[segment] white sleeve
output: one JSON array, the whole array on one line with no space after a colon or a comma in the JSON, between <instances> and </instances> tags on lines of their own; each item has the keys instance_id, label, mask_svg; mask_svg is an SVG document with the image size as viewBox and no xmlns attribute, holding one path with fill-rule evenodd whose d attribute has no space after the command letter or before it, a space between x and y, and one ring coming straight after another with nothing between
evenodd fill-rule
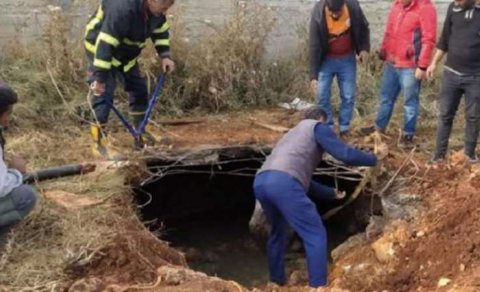
<instances>
[{"instance_id":1,"label":"white sleeve","mask_svg":"<svg viewBox=\"0 0 480 292\"><path fill-rule=\"evenodd\" d=\"M4 197L10 193L14 189L22 185L23 183L23 176L18 170L14 169L8 169L3 158L3 152L0 146L0 198Z\"/></svg>"}]
</instances>

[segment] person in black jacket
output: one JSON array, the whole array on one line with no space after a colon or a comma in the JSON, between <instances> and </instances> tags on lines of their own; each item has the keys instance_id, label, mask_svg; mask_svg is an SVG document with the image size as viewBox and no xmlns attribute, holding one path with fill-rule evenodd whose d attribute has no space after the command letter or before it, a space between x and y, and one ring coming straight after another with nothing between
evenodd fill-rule
<instances>
[{"instance_id":1,"label":"person in black jacket","mask_svg":"<svg viewBox=\"0 0 480 292\"><path fill-rule=\"evenodd\" d=\"M110 107L107 101L112 102L117 80L122 80L129 95L130 108L134 126L138 127L143 119L148 105L148 93L146 81L140 72L137 60L148 38L152 40L159 55L162 60L163 71L167 73L172 72L175 68L175 64L170 57L169 24L165 15L168 9L174 4L174 0L103 0L86 26L85 39L84 43L89 63L89 74L88 81L93 93L92 104L95 114L95 122L92 126L91 133L95 143L93 149L95 154L110 160L120 159L120 155L110 148L106 138L105 126L108 122Z\"/></svg>"},{"instance_id":2,"label":"person in black jacket","mask_svg":"<svg viewBox=\"0 0 480 292\"><path fill-rule=\"evenodd\" d=\"M470 163L480 163L476 150L480 127L480 3L470 0L457 0L449 5L442 34L437 46L437 51L433 60L427 71L427 76L432 79L440 61L447 55L447 59L444 66L442 88L439 99L440 107L436 146L433 162L442 162L446 156L453 122L463 95L465 99L465 142L464 151Z\"/></svg>"},{"instance_id":3,"label":"person in black jacket","mask_svg":"<svg viewBox=\"0 0 480 292\"><path fill-rule=\"evenodd\" d=\"M342 103L339 116L339 123L341 136L348 134L355 104L356 86L356 54L361 62L367 62L370 49L370 32L368 22L357 0L320 0L315 6L311 19L310 32L310 65L311 85L313 90L317 90L318 103L328 114L327 124L333 126L333 112L331 104L331 87L334 77L337 77Z\"/></svg>"}]
</instances>

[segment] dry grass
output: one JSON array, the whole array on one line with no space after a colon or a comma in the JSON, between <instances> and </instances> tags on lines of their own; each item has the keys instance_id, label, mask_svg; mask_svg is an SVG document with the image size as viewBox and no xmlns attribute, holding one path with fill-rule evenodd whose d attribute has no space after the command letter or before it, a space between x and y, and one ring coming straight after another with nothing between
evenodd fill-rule
<instances>
[{"instance_id":1,"label":"dry grass","mask_svg":"<svg viewBox=\"0 0 480 292\"><path fill-rule=\"evenodd\" d=\"M84 266L96 258L102 248L106 246L122 226L114 226L114 222L134 218L135 214L128 206L117 204L119 199L128 192L124 184L123 176L115 172L104 172L104 173L52 182L39 185L40 193L50 190L60 190L101 200L105 200L103 204L78 210L65 210L40 196L40 202L33 214L18 226L10 236L6 249L0 259L1 274L0 279L0 286L10 291L50 291L62 284L68 277L66 271Z\"/></svg>"},{"instance_id":2,"label":"dry grass","mask_svg":"<svg viewBox=\"0 0 480 292\"><path fill-rule=\"evenodd\" d=\"M179 113L187 111L215 112L239 109L245 106L270 105L283 98L296 72L288 72L286 67L264 61L266 41L275 23L274 13L267 8L254 3L242 1L234 1L233 13L224 25L209 25L210 30L195 40L185 38L185 24L181 22L181 11L173 20L174 37L172 41L173 53L178 65L178 72L170 79L164 95L169 97L165 102L162 109L167 112ZM150 47L143 56L144 70L152 79L158 71L158 64L152 56L154 50Z\"/></svg>"},{"instance_id":3,"label":"dry grass","mask_svg":"<svg viewBox=\"0 0 480 292\"><path fill-rule=\"evenodd\" d=\"M78 57L84 55L79 41L73 42L68 36L69 21L60 11L52 10L48 21L45 26L44 34L39 41L26 47L19 42L14 40L5 50L5 56L1 60L0 77L10 84L18 93L20 97L20 102L15 111L14 124L23 128L32 127L39 128L56 126L59 120L64 124L72 121L70 111L86 103L86 85L84 79L84 60ZM51 71L65 99L61 98L48 73L47 68Z\"/></svg>"},{"instance_id":4,"label":"dry grass","mask_svg":"<svg viewBox=\"0 0 480 292\"><path fill-rule=\"evenodd\" d=\"M54 131L50 129L27 129L14 133L10 133L7 137L8 142L7 147L9 154L24 157L30 161L29 168L35 169L68 164L85 162L93 159L90 149L91 145L90 137L80 128L69 125L65 126L61 124L56 127Z\"/></svg>"},{"instance_id":5,"label":"dry grass","mask_svg":"<svg viewBox=\"0 0 480 292\"><path fill-rule=\"evenodd\" d=\"M268 37L275 23L275 14L269 8L250 2L232 0L235 4L232 16L222 25L211 25L210 30L194 40L188 40L180 7L175 12L175 17L171 19L173 35L172 42L173 54L179 69L169 80L164 92L163 98L158 110L162 113L179 114L187 112L199 112L206 113L240 109L246 106L258 106L271 105L292 96L304 96L308 85L306 66L299 66L298 62L305 63L305 57L287 58L270 62L265 61L265 46ZM5 79L22 95L22 103L17 112L17 124L34 117L36 125L44 125L60 117L62 121L71 119L73 112L87 118L89 113L86 97L88 89L85 82L85 59L80 35L76 38L71 38L69 29L72 25L66 15L61 10L52 10L42 38L39 42L28 48L22 46L20 42L13 42L7 49L6 57L1 60L4 65L0 70L0 78ZM144 72L150 81L155 80L161 65L151 44L142 54L141 62ZM65 98L60 97L51 79L57 83L60 92ZM118 103L124 108L126 104L125 98L119 98ZM47 66L53 75L48 75ZM303 55L303 45L300 50ZM121 92L120 97L126 96Z\"/></svg>"},{"instance_id":6,"label":"dry grass","mask_svg":"<svg viewBox=\"0 0 480 292\"><path fill-rule=\"evenodd\" d=\"M123 221L136 222L136 213L129 201L124 202L130 192L125 183L125 176L117 171L110 171L39 184L39 203L28 219L19 224L9 236L8 243L0 258L0 291L46 291L63 290L62 286L69 277L68 271L81 268L94 260L102 248L108 245L115 234L121 233L122 225L117 223ZM78 40L73 41L67 37L69 24L68 19L59 11L51 11L51 16L42 39L28 48L21 46L19 42L13 42L7 50L5 58L1 60L0 77L10 83L19 93L21 101L16 108L12 130L7 138L9 155L17 155L25 157L30 163L32 169L91 160L89 139L80 125L77 116L87 106L83 50ZM66 210L44 197L44 191L59 190L100 200L102 204L78 210ZM63 96L59 95L46 69L48 66Z\"/></svg>"}]
</instances>

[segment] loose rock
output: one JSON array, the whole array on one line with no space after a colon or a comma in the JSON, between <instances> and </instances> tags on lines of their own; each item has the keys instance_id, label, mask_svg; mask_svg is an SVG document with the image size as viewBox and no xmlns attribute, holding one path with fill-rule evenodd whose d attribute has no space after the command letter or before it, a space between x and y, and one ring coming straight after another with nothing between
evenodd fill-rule
<instances>
[{"instance_id":1,"label":"loose rock","mask_svg":"<svg viewBox=\"0 0 480 292\"><path fill-rule=\"evenodd\" d=\"M451 281L450 279L446 278L441 278L438 283L438 286L439 288L447 286Z\"/></svg>"}]
</instances>

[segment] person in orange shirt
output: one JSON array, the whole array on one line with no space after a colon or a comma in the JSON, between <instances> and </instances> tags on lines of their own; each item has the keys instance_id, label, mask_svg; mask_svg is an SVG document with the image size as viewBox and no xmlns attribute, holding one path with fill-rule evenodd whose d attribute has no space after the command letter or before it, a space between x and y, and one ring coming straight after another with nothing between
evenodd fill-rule
<instances>
[{"instance_id":1,"label":"person in orange shirt","mask_svg":"<svg viewBox=\"0 0 480 292\"><path fill-rule=\"evenodd\" d=\"M340 91L341 104L339 116L340 135L344 136L349 133L351 120L353 116L356 92L356 54L361 62L367 62L370 49L370 32L368 22L357 0L320 0L315 6L311 19L310 32L310 64L311 86L317 93L317 103L328 113L327 124L333 127L334 123L331 101L331 88L334 76L336 77Z\"/></svg>"}]
</instances>

